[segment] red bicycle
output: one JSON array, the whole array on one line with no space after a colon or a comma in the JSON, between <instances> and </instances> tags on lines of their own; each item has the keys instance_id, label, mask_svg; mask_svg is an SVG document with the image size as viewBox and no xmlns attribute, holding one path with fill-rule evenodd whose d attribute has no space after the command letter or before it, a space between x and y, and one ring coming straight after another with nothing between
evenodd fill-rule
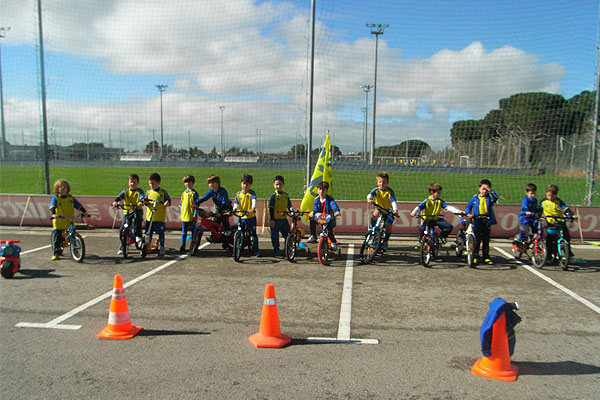
<instances>
[{"instance_id":1,"label":"red bicycle","mask_svg":"<svg viewBox=\"0 0 600 400\"><path fill-rule=\"evenodd\" d=\"M201 208L195 208L200 219L200 225L196 226L196 230L192 242L190 252L191 255L197 255L198 249L205 229L212 234L206 240L211 243L221 243L223 247L230 255L233 249L233 242L234 238L233 233L236 227L228 226L224 226L220 220L219 222L218 214ZM227 216L231 215L231 212L223 212L221 216Z\"/></svg>"},{"instance_id":2,"label":"red bicycle","mask_svg":"<svg viewBox=\"0 0 600 400\"><path fill-rule=\"evenodd\" d=\"M320 227L321 232L319 236L318 249L318 257L321 264L325 265L329 265L335 258L336 253L341 256L341 251L336 243L332 243L332 242L329 236L329 230L328 226L333 216L323 213L317 218L316 222Z\"/></svg>"}]
</instances>

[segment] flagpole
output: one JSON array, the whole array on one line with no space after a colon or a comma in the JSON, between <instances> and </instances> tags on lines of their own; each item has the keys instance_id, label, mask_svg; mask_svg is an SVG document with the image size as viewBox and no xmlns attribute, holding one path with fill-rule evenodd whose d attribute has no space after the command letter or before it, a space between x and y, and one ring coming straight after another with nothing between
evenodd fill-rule
<instances>
[{"instance_id":1,"label":"flagpole","mask_svg":"<svg viewBox=\"0 0 600 400\"><path fill-rule=\"evenodd\" d=\"M306 184L306 188L309 187L311 175L311 165L312 141L313 119L313 95L314 73L314 59L315 37L315 16L316 0L311 0L311 48L310 71L310 84L309 107L309 116L307 140L307 145Z\"/></svg>"}]
</instances>

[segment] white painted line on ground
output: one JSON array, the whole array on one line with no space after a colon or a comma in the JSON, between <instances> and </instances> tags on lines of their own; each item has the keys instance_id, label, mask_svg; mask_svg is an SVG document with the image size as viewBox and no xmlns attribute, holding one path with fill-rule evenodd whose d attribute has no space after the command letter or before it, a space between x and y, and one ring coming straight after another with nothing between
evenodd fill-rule
<instances>
[{"instance_id":1,"label":"white painted line on ground","mask_svg":"<svg viewBox=\"0 0 600 400\"><path fill-rule=\"evenodd\" d=\"M494 247L497 251L501 253L510 259L512 259L530 272L567 294L588 307L600 315L600 307L599 307L582 297L576 293L560 284L528 265L515 258L511 255L498 247Z\"/></svg>"},{"instance_id":2,"label":"white painted line on ground","mask_svg":"<svg viewBox=\"0 0 600 400\"><path fill-rule=\"evenodd\" d=\"M17 327L43 328L64 329L69 329L73 330L81 328L81 325L60 325L60 323L74 316L84 310L98 303L107 298L112 296L113 291L111 290L62 315L47 323L35 323L21 322L15 325ZM179 261L186 259L189 255L182 255L168 262L124 284L123 287L126 288L131 286L152 275L165 269ZM211 244L207 242L200 246L199 250Z\"/></svg>"},{"instance_id":3,"label":"white painted line on ground","mask_svg":"<svg viewBox=\"0 0 600 400\"><path fill-rule=\"evenodd\" d=\"M341 304L337 338L313 337L307 338L307 341L317 343L337 343L360 344L377 344L380 342L376 339L361 339L351 338L350 334L351 326L352 297L354 253L354 245L349 243L348 247L346 264Z\"/></svg>"}]
</instances>

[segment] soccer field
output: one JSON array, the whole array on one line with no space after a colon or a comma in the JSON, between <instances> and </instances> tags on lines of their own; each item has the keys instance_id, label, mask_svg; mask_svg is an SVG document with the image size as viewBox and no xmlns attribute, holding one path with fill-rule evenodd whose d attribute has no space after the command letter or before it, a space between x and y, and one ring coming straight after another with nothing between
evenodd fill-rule
<instances>
[{"instance_id":1,"label":"soccer field","mask_svg":"<svg viewBox=\"0 0 600 400\"><path fill-rule=\"evenodd\" d=\"M115 196L127 186L127 178L130 173L137 173L140 177L140 188L147 189L146 179L152 172L158 172L162 178L162 186L174 197L178 197L183 191L182 177L189 173L196 177L196 189L202 195L207 188L205 178L211 174L219 174L222 184L232 197L240 188L240 178L245 172L254 176L253 188L259 198L267 198L273 190L272 184L275 174L284 176L286 184L285 189L293 199L301 199L304 193L305 172L301 169L259 168L249 169L160 167L162 168L133 167L51 167L50 172L50 183L62 177L70 181L73 195ZM390 185L394 190L398 201L422 201L427 195L427 186L434 181L440 183L444 188L442 198L448 202L466 203L477 190L479 180L485 178L490 179L494 190L500 194L500 204L519 204L524 195L524 187L526 183L533 182L538 186L538 198L543 197L544 188L551 183L557 183L560 188L559 196L567 205L583 205L586 192L586 181L582 178L559 177L546 175L539 176L467 174L447 173L443 169L438 173L408 172L390 172ZM42 166L3 166L0 175L0 193L44 194L44 171ZM375 171L336 171L334 166L333 175L333 196L338 200L362 200L375 185ZM600 200L596 194L593 205L600 206Z\"/></svg>"}]
</instances>

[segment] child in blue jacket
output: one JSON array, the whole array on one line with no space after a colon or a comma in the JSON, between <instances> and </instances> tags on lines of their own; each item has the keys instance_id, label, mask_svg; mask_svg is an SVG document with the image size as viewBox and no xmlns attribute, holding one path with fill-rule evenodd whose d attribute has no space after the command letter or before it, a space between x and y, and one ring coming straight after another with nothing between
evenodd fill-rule
<instances>
[{"instance_id":1,"label":"child in blue jacket","mask_svg":"<svg viewBox=\"0 0 600 400\"><path fill-rule=\"evenodd\" d=\"M472 218L473 229L476 239L474 253L478 256L481 246L483 262L489 265L494 264L490 258L489 253L490 227L497 223L492 206L498 201L498 196L491 188L491 181L484 179L479 182L479 193L472 197L465 208L465 212L469 218ZM477 258L473 261L477 264Z\"/></svg>"},{"instance_id":2,"label":"child in blue jacket","mask_svg":"<svg viewBox=\"0 0 600 400\"><path fill-rule=\"evenodd\" d=\"M331 248L333 251L337 251L337 242L335 238L333 230L336 226L336 222L335 218L341 215L340 209L339 208L333 197L328 195L329 183L324 181L322 181L317 184L318 194L314 201L313 210L308 214L311 219L318 219L323 214L329 215L327 224L328 236L332 243Z\"/></svg>"}]
</instances>

